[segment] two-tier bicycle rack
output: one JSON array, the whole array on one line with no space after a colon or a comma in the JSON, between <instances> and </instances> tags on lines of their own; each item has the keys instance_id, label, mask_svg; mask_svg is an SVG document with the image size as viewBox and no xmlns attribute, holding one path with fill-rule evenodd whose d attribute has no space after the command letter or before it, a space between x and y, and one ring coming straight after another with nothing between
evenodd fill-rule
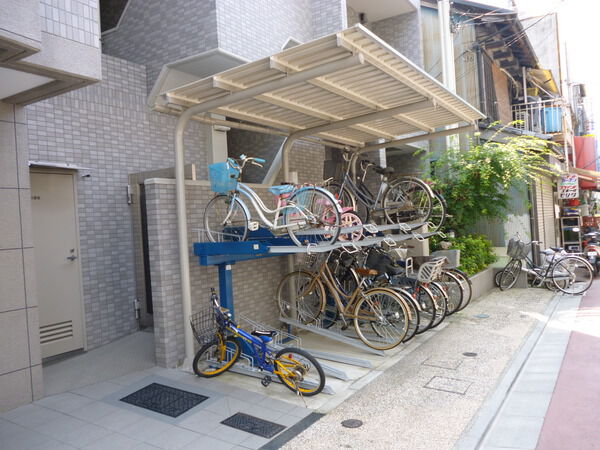
<instances>
[{"instance_id":1,"label":"two-tier bicycle rack","mask_svg":"<svg viewBox=\"0 0 600 450\"><path fill-rule=\"evenodd\" d=\"M339 241L333 244L310 244L301 247L294 244L290 238L273 236L268 230L261 228L255 232L251 232L248 241L220 242L197 242L193 244L194 253L199 259L199 264L203 266L217 266L218 270L221 305L226 308L234 315L233 276L232 267L237 262L276 256L300 254L316 254L328 252L335 249L344 248L353 251L363 247L379 244L385 242L392 246L400 242L413 239L423 240L439 233L433 232L419 234L411 231L415 226L409 227L405 224L385 225L366 224L359 226L348 227L341 230L342 234L350 233L361 228L372 236L359 241ZM367 346L349 332L334 327L326 329L320 323L307 325L293 319L280 317L281 321L288 325L288 330L293 326L360 349L369 353L381 356L386 354L382 351L374 349ZM361 367L373 368L369 360L342 354L336 354L317 350L310 348L310 352L316 357ZM342 380L350 379L344 371L324 363L322 365L326 374ZM253 366L250 359L246 358L247 364L242 364L236 371L253 376L261 376ZM198 230L200 241L204 230ZM290 334L289 339L300 339Z\"/></svg>"}]
</instances>

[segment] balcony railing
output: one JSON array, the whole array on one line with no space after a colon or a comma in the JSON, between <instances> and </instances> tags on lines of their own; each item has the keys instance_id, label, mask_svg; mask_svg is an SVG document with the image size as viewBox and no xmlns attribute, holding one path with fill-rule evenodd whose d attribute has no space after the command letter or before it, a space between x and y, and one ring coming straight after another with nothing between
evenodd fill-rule
<instances>
[{"instance_id":1,"label":"balcony railing","mask_svg":"<svg viewBox=\"0 0 600 450\"><path fill-rule=\"evenodd\" d=\"M544 101L539 101L512 105L512 112L513 120L518 122L513 127L538 133L546 134L563 133L563 116L564 102L561 100L546 100Z\"/></svg>"}]
</instances>

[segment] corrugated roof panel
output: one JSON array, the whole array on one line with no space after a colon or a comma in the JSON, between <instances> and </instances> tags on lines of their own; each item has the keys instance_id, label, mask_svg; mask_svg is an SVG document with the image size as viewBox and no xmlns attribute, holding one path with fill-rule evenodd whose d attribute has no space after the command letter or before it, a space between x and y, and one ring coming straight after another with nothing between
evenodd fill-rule
<instances>
[{"instance_id":1,"label":"corrugated roof panel","mask_svg":"<svg viewBox=\"0 0 600 450\"><path fill-rule=\"evenodd\" d=\"M362 26L357 26L284 51L273 56L227 70L219 74L180 87L167 92L167 103L178 103L184 107L205 103L207 112L216 112L257 124L293 131L322 127L314 131L316 135L348 145L362 146L380 137L387 139L417 131L433 132L436 128L461 122L472 122L483 117L476 109L446 89L437 81ZM415 104L419 107L396 109L387 113L388 109ZM437 107L422 105L423 100L431 100Z\"/></svg>"}]
</instances>

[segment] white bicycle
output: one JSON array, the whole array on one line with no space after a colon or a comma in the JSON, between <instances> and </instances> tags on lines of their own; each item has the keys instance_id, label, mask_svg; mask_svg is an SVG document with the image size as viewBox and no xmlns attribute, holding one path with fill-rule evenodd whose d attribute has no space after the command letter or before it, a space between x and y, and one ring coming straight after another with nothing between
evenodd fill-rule
<instances>
[{"instance_id":1,"label":"white bicycle","mask_svg":"<svg viewBox=\"0 0 600 450\"><path fill-rule=\"evenodd\" d=\"M335 243L340 233L341 219L341 208L333 195L325 189L310 185L297 185L286 184L270 187L269 191L276 196L277 201L275 209L268 208L253 189L240 181L244 166L249 163L262 167L264 159L241 155L238 161L230 157L226 162L209 165L212 190L218 194L210 200L206 207L204 215L204 228L210 242L243 241L248 238L248 231L258 231L260 223L251 219L250 210L242 198L246 197L252 205L262 223L275 234L287 233L295 244L299 246L311 244L330 244ZM270 221L267 215L273 216Z\"/></svg>"}]
</instances>

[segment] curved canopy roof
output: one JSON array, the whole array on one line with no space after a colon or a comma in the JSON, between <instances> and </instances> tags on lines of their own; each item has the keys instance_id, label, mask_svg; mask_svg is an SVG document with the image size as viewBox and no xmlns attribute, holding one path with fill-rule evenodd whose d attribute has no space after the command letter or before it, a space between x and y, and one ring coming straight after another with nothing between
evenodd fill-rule
<instances>
[{"instance_id":1,"label":"curved canopy roof","mask_svg":"<svg viewBox=\"0 0 600 450\"><path fill-rule=\"evenodd\" d=\"M425 135L445 126L460 123L472 123L485 116L364 27L357 25L340 32L288 49L272 56L238 66L220 73L163 92L152 99L154 108L179 112L190 107L205 113L214 113L256 125L270 127L289 134L303 130L325 141L359 148L378 139L394 140L399 137L419 133Z\"/></svg>"}]
</instances>

